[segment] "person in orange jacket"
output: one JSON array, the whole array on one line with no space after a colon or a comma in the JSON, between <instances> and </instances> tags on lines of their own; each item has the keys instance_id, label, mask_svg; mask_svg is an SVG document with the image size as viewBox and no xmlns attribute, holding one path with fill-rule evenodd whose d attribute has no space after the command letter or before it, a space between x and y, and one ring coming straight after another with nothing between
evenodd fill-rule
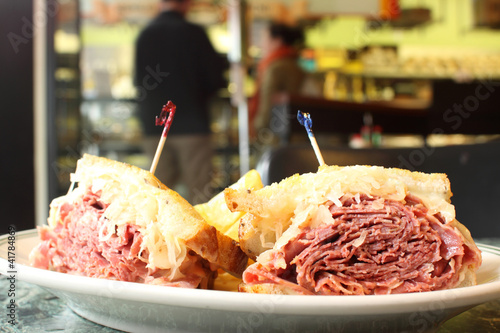
<instances>
[{"instance_id":1,"label":"person in orange jacket","mask_svg":"<svg viewBox=\"0 0 500 333\"><path fill-rule=\"evenodd\" d=\"M253 137L261 128L270 128L270 121L273 107L277 101L284 93L288 94L299 93L306 75L298 63L299 51L304 39L304 35L301 29L281 23L271 22L264 35L263 48L264 55L257 68L256 94L249 101L249 110L250 130Z\"/></svg>"}]
</instances>

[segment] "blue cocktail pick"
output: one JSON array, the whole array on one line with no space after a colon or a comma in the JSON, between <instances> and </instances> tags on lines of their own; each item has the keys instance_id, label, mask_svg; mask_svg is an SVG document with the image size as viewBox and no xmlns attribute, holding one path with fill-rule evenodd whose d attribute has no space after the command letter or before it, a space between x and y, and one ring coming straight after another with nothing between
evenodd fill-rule
<instances>
[{"instance_id":1,"label":"blue cocktail pick","mask_svg":"<svg viewBox=\"0 0 500 333\"><path fill-rule=\"evenodd\" d=\"M305 127L309 137L314 136L314 135L311 128L312 128L312 120L309 113L304 113L300 111L298 111L297 116L297 118L300 124Z\"/></svg>"},{"instance_id":2,"label":"blue cocktail pick","mask_svg":"<svg viewBox=\"0 0 500 333\"><path fill-rule=\"evenodd\" d=\"M312 131L312 120L309 113L304 113L299 110L297 114L297 118L300 124L305 127L306 130L312 146L316 155L317 158L320 165L324 165L325 164L324 160L320 151L315 137Z\"/></svg>"}]
</instances>

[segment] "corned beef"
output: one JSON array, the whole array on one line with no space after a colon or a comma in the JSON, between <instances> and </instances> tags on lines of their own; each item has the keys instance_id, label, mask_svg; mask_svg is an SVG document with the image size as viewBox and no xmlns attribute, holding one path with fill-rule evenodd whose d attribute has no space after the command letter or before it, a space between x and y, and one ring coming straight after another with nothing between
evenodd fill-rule
<instances>
[{"instance_id":1,"label":"corned beef","mask_svg":"<svg viewBox=\"0 0 500 333\"><path fill-rule=\"evenodd\" d=\"M148 250L141 251L142 237L140 230L131 223L116 226L114 233L108 234L103 213L107 205L100 201L100 195L89 190L74 203L64 203L59 209L59 222L56 228L52 229L45 226L38 229L42 241L32 253L32 266L39 268L48 269L60 272L99 278L142 283L193 288L199 287L206 288L209 282L207 277L213 275L208 262L194 253L188 253L185 260L180 268L181 275L171 279L169 270L152 268L147 266Z\"/></svg>"},{"instance_id":2,"label":"corned beef","mask_svg":"<svg viewBox=\"0 0 500 333\"><path fill-rule=\"evenodd\" d=\"M342 205L338 206L330 202L328 206L334 220L334 224L324 224L314 229L307 227L285 245L272 251L267 257L272 259L264 266L258 262L250 266L243 275L243 282L248 285L267 283L285 285L300 294L349 295L391 294L446 289L457 284L459 277L458 272L462 266L481 261L477 254L466 246L459 234L438 215L430 215L427 209L418 198L410 195L402 202L363 195L359 196L345 195L341 200ZM280 266L281 258L286 262L286 268Z\"/></svg>"}]
</instances>

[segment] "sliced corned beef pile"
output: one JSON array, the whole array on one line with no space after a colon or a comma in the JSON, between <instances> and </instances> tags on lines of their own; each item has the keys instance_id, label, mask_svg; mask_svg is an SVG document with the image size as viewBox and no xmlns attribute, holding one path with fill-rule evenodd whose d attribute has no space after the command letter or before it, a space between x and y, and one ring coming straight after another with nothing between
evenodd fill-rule
<instances>
[{"instance_id":1,"label":"sliced corned beef pile","mask_svg":"<svg viewBox=\"0 0 500 333\"><path fill-rule=\"evenodd\" d=\"M418 198L408 195L404 203L365 195L357 196L348 195L341 198L342 207L329 202L328 207L335 223L323 224L316 228L304 227L298 235L283 246L266 253L266 260L251 265L244 273L243 280L246 285L269 283L285 286L300 294L349 295L390 294L446 289L456 285L460 277L458 272L462 266L480 261L478 254L467 247L459 234L438 215L430 215L427 209Z\"/></svg>"},{"instance_id":2,"label":"sliced corned beef pile","mask_svg":"<svg viewBox=\"0 0 500 333\"><path fill-rule=\"evenodd\" d=\"M172 277L170 270L147 267L148 249L141 250L142 236L140 231L133 223L117 225L114 232L109 233L104 223L105 219L103 214L107 206L100 199L99 193L94 193L89 189L73 203L64 202L59 208L58 225L53 229L45 226L38 229L42 242L34 250L31 255L31 260L34 267L53 270L60 272L92 277L132 282L192 288L200 287L206 288L214 274L210 269L210 263L194 253L187 253L186 258L178 270L182 273Z\"/></svg>"}]
</instances>

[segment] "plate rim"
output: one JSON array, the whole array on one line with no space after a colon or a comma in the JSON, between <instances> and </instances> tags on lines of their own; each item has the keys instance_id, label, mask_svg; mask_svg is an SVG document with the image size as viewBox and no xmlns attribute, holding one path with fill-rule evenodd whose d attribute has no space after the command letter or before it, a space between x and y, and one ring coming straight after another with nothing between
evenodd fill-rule
<instances>
[{"instance_id":1,"label":"plate rim","mask_svg":"<svg viewBox=\"0 0 500 333\"><path fill-rule=\"evenodd\" d=\"M285 295L252 294L227 291L194 289L148 285L137 283L93 278L62 273L40 269L21 264L16 264L16 279L55 291L91 296L112 298L118 300L132 301L171 306L178 306L225 311L262 312L261 304L273 309L273 313L288 314L315 315L343 315L355 313L359 315L378 315L387 313L384 307L398 306L390 313L402 313L420 311L437 302L439 306L449 308L470 307L500 298L500 281L493 281L474 286L427 292L407 294L352 296ZM500 248L495 246L476 243L483 253L487 253L496 257L500 257ZM16 233L16 240L34 237L38 237L37 229L30 229ZM0 255L0 274L6 275L7 259ZM0 235L0 247L6 243L9 234ZM39 280L40 275L45 279Z\"/></svg>"}]
</instances>

